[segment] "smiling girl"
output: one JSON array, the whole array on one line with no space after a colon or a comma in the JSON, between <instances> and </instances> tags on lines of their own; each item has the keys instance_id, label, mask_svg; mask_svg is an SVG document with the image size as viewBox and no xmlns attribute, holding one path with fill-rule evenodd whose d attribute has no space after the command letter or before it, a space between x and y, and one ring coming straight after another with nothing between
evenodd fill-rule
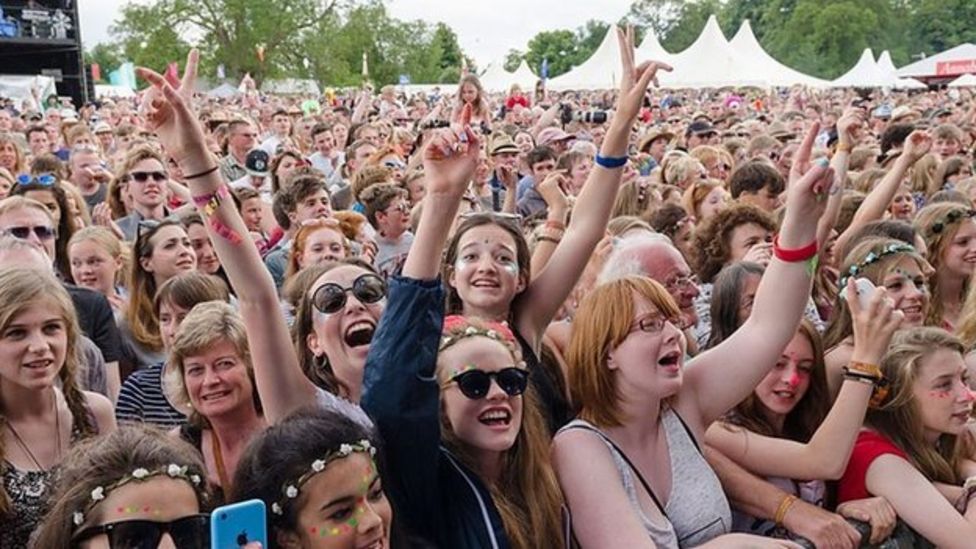
<instances>
[{"instance_id":1,"label":"smiling girl","mask_svg":"<svg viewBox=\"0 0 976 549\"><path fill-rule=\"evenodd\" d=\"M928 315L929 324L938 325L950 331L958 324L964 300L973 274L976 270L976 222L972 208L955 203L936 203L928 206L919 211L914 222L915 227L925 241L928 252L928 260L935 272L930 282L932 302Z\"/></svg>"}]
</instances>

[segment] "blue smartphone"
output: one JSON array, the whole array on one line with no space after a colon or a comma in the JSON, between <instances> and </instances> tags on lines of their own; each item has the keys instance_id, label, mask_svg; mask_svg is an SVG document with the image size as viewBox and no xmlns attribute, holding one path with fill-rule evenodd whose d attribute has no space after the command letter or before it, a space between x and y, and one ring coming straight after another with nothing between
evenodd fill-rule
<instances>
[{"instance_id":1,"label":"blue smartphone","mask_svg":"<svg viewBox=\"0 0 976 549\"><path fill-rule=\"evenodd\" d=\"M211 549L237 549L253 542L260 542L263 547L268 547L265 504L259 498L219 507L211 513Z\"/></svg>"}]
</instances>

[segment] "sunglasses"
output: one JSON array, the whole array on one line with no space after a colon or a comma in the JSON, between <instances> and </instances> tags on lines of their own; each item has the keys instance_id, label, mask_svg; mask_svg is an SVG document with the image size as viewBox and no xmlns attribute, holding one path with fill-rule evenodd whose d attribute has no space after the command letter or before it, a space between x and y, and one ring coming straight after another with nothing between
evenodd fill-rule
<instances>
[{"instance_id":1,"label":"sunglasses","mask_svg":"<svg viewBox=\"0 0 976 549\"><path fill-rule=\"evenodd\" d=\"M29 239L32 232L39 240L46 241L56 238L57 234L56 229L45 226L16 226L3 229L2 233L20 240L25 240Z\"/></svg>"},{"instance_id":2,"label":"sunglasses","mask_svg":"<svg viewBox=\"0 0 976 549\"><path fill-rule=\"evenodd\" d=\"M467 370L452 377L447 383L455 382L463 395L469 399L474 400L482 399L488 394L492 379L508 395L513 397L523 394L527 387L529 372L525 369L514 367L509 367L498 371L488 372L478 369Z\"/></svg>"},{"instance_id":3,"label":"sunglasses","mask_svg":"<svg viewBox=\"0 0 976 549\"><path fill-rule=\"evenodd\" d=\"M25 185L36 184L47 187L52 186L56 183L57 179L56 177L49 173L45 173L37 176L32 176L28 174L22 174L17 177L17 181L18 185L27 186Z\"/></svg>"},{"instance_id":4,"label":"sunglasses","mask_svg":"<svg viewBox=\"0 0 976 549\"><path fill-rule=\"evenodd\" d=\"M162 171L153 171L149 172L143 171L135 171L128 174L129 179L142 183L146 182L150 177L157 182L162 182L167 180L168 178L166 173Z\"/></svg>"},{"instance_id":5,"label":"sunglasses","mask_svg":"<svg viewBox=\"0 0 976 549\"><path fill-rule=\"evenodd\" d=\"M397 160L388 160L383 162L383 166L393 169L397 169L402 170L406 169L407 165L401 161Z\"/></svg>"},{"instance_id":6,"label":"sunglasses","mask_svg":"<svg viewBox=\"0 0 976 549\"><path fill-rule=\"evenodd\" d=\"M362 304L375 304L387 296L387 284L380 276L368 272L356 278L350 288L346 288L334 283L327 283L318 288L312 296L312 305L319 311L326 314L332 314L341 310L347 304L347 293L351 292Z\"/></svg>"},{"instance_id":7,"label":"sunglasses","mask_svg":"<svg viewBox=\"0 0 976 549\"><path fill-rule=\"evenodd\" d=\"M91 527L81 531L72 538L72 545L76 547L82 542L102 534L107 535L110 549L157 549L164 534L168 533L177 549L206 549L210 548L210 517L203 513L182 518L169 522L158 522L147 520L127 520Z\"/></svg>"}]
</instances>

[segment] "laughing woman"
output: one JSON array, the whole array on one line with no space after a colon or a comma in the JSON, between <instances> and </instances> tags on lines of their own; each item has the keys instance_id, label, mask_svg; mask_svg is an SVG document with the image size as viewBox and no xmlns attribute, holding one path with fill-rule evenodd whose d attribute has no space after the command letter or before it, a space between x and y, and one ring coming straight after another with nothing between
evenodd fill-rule
<instances>
[{"instance_id":1,"label":"laughing woman","mask_svg":"<svg viewBox=\"0 0 976 549\"><path fill-rule=\"evenodd\" d=\"M790 187L782 229L774 243L774 253L756 294L752 312L741 328L725 340L684 365L686 341L677 325L678 308L666 290L653 280L631 277L598 286L583 302L574 321L574 331L567 358L574 399L581 407L580 417L556 434L553 450L554 464L573 519L573 531L582 547L688 547L705 544L730 531L732 514L718 479L698 449L707 426L751 393L777 360L794 334L812 285L806 262L816 254L816 228L824 203L816 198L831 187L834 171L818 163Z\"/></svg>"},{"instance_id":2,"label":"laughing woman","mask_svg":"<svg viewBox=\"0 0 976 549\"><path fill-rule=\"evenodd\" d=\"M183 93L195 83L198 51L189 53L186 71L178 90L170 86L158 73L142 68L137 72L151 83L148 120L166 149L182 168L200 214L207 220L206 226L216 252L237 296L240 313L246 329L254 366L255 382L267 420L274 423L302 406L315 404L338 411L367 426L372 423L358 405L362 384L362 373L371 338L385 304L386 284L374 273L360 265L338 264L315 280L300 302L296 330L298 347L294 347L283 315L267 313L279 309L278 292L254 245L247 238L247 227L230 198L230 192L205 144L203 130ZM318 366L336 382L327 389L320 388L304 374L300 362Z\"/></svg>"}]
</instances>

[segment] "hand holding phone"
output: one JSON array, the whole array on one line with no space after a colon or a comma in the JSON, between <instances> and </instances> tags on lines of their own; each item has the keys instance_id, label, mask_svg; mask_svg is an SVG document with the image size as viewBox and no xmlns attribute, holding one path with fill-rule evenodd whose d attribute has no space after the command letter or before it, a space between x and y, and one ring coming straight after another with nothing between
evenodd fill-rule
<instances>
[{"instance_id":1,"label":"hand holding phone","mask_svg":"<svg viewBox=\"0 0 976 549\"><path fill-rule=\"evenodd\" d=\"M856 291L861 309L867 309L869 305L871 297L876 289L875 285L869 280L865 278L857 278L854 282ZM841 289L840 297L845 300L848 298L848 294L846 286Z\"/></svg>"},{"instance_id":2,"label":"hand holding phone","mask_svg":"<svg viewBox=\"0 0 976 549\"><path fill-rule=\"evenodd\" d=\"M216 508L211 515L211 549L237 549L256 543L260 543L262 547L268 547L265 504L262 500L254 499Z\"/></svg>"}]
</instances>

